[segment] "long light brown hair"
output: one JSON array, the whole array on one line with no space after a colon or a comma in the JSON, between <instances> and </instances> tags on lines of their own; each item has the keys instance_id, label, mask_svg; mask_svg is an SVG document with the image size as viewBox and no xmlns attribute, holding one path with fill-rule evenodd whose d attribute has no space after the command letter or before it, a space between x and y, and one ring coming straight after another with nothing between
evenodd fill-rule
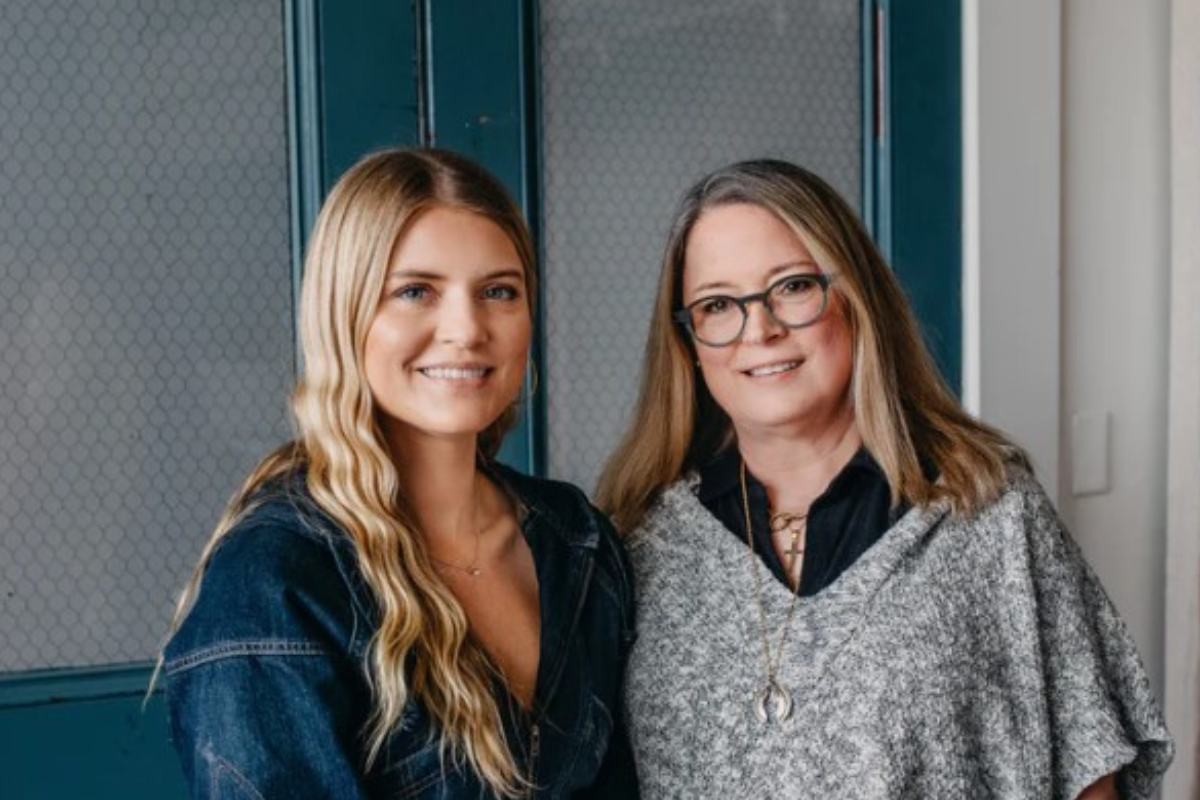
<instances>
[{"instance_id":1,"label":"long light brown hair","mask_svg":"<svg viewBox=\"0 0 1200 800\"><path fill-rule=\"evenodd\" d=\"M461 606L433 569L387 446L364 370L365 341L377 308L386 272L402 239L420 214L436 206L468 210L496 223L510 238L522 263L531 317L536 286L534 249L518 208L496 179L466 158L438 150L387 150L366 157L343 176L330 193L315 224L305 263L299 322L304 369L291 405L299 435L261 461L228 505L178 603L171 630L176 631L196 598L206 564L220 541L253 507L255 495L268 481L303 471L313 500L349 535L360 568L377 601L380 622L369 647L368 677L374 694L374 712L364 731L368 745L364 770L374 764L408 701L419 700L437 723L443 756L465 761L493 791L503 796L521 795L529 786L509 750L493 688L498 669L468 634L468 620ZM479 435L478 449L486 456L494 455L516 416L513 406Z\"/></svg>"},{"instance_id":2,"label":"long light brown hair","mask_svg":"<svg viewBox=\"0 0 1200 800\"><path fill-rule=\"evenodd\" d=\"M1028 464L1024 454L1002 434L967 415L944 382L920 336L918 325L898 282L851 207L819 177L796 165L771 159L738 163L706 176L685 194L675 214L663 259L646 345L639 396L627 431L601 473L597 500L623 532L636 526L663 488L711 459L733 440L732 422L709 393L695 365L694 345L671 315L681 305L683 272L689 236L697 220L710 208L748 202L776 215L804 242L823 271L839 276L829 289L836 294L852 335L854 363L851 390L858 434L887 477L893 500L922 506L944 498L956 513L969 513L1000 494L1010 461Z\"/></svg>"}]
</instances>

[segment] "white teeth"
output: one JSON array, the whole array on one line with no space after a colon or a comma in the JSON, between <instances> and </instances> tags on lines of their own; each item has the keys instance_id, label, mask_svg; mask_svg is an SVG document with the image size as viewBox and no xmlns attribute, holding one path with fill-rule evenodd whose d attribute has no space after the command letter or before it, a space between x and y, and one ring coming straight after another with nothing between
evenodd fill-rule
<instances>
[{"instance_id":1,"label":"white teeth","mask_svg":"<svg viewBox=\"0 0 1200 800\"><path fill-rule=\"evenodd\" d=\"M437 379L460 380L482 378L486 373L488 369L480 367L475 368L432 367L419 370L424 374L429 377Z\"/></svg>"},{"instance_id":2,"label":"white teeth","mask_svg":"<svg viewBox=\"0 0 1200 800\"><path fill-rule=\"evenodd\" d=\"M788 361L769 365L749 370L748 374L754 377L766 376L786 372L799 366L801 362L795 361Z\"/></svg>"}]
</instances>

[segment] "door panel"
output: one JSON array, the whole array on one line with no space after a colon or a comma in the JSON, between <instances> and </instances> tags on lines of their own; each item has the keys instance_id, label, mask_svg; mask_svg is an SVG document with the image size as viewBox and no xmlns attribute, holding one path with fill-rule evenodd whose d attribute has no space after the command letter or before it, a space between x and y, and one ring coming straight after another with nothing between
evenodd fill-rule
<instances>
[{"instance_id":1,"label":"door panel","mask_svg":"<svg viewBox=\"0 0 1200 800\"><path fill-rule=\"evenodd\" d=\"M0 102L4 156L0 167L0 374L0 604L0 749L5 767L0 794L7 798L179 798L183 789L157 700L141 713L147 669L168 623L172 604L226 498L261 453L288 435L285 400L293 377L288 161L283 12L278 0L163 1L150 6L137 0L11 0L0 5Z\"/></svg>"},{"instance_id":2,"label":"door panel","mask_svg":"<svg viewBox=\"0 0 1200 800\"><path fill-rule=\"evenodd\" d=\"M549 472L591 488L632 407L661 254L672 212L684 189L710 170L744 158L778 157L804 164L831 182L852 204L860 201L863 179L863 60L860 4L805 0L788 3L671 0L650 5L630 0L597 4L558 0L542 0L540 30L543 179Z\"/></svg>"}]
</instances>

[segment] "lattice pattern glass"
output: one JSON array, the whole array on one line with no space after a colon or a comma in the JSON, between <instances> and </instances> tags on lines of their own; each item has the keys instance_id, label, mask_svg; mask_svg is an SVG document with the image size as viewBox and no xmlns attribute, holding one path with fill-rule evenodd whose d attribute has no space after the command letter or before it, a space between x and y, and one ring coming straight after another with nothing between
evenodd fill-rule
<instances>
[{"instance_id":1,"label":"lattice pattern glass","mask_svg":"<svg viewBox=\"0 0 1200 800\"><path fill-rule=\"evenodd\" d=\"M862 170L862 68L860 3L843 0L665 0L651 4L629 0L543 0L541 5L544 189L546 368L550 473L590 488L625 423L634 398L657 271L672 211L684 189L706 172L738 159L769 156L795 161L819 173L853 203L859 200Z\"/></svg>"},{"instance_id":2,"label":"lattice pattern glass","mask_svg":"<svg viewBox=\"0 0 1200 800\"><path fill-rule=\"evenodd\" d=\"M5 0L0 10L0 328L0 671L134 662L152 658L165 632L172 603L228 497L257 457L287 436L286 395L294 370L282 7L278 0L95 0Z\"/></svg>"}]
</instances>

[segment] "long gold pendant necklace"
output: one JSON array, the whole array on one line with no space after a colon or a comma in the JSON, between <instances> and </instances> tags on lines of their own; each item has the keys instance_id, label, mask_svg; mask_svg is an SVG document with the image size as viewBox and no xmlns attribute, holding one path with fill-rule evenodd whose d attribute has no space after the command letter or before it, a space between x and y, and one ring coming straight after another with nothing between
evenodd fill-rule
<instances>
[{"instance_id":1,"label":"long gold pendant necklace","mask_svg":"<svg viewBox=\"0 0 1200 800\"><path fill-rule=\"evenodd\" d=\"M754 542L746 479L746 467L743 459L740 469L740 484L747 542L751 554L750 565L758 611L767 681L755 692L752 703L754 712L761 722L781 724L791 718L794 704L791 692L779 682L778 673L786 640L798 602L800 590L801 575L796 575L793 586L793 595L785 622L780 632L774 658L771 651L766 615L762 599L762 590ZM792 537L787 553L790 557L787 571L793 572L797 561L802 561L804 549L803 539L807 514L784 513L771 516L773 532L788 531Z\"/></svg>"}]
</instances>

